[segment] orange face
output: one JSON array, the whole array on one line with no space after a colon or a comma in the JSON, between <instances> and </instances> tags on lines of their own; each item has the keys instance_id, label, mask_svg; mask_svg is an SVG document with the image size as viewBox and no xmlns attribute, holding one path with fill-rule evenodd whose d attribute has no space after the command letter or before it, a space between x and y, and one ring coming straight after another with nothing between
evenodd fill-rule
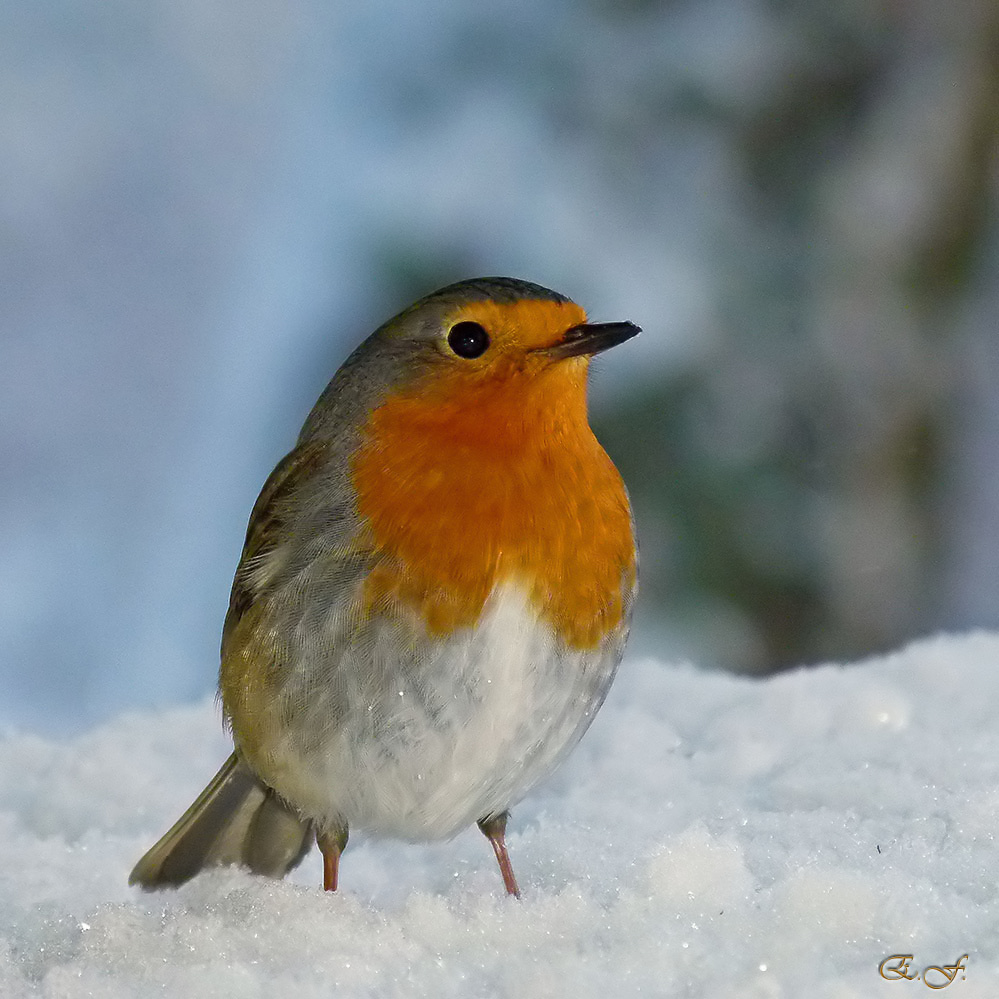
<instances>
[{"instance_id":1,"label":"orange face","mask_svg":"<svg viewBox=\"0 0 999 999\"><path fill-rule=\"evenodd\" d=\"M431 635L442 635L475 623L495 585L509 582L523 587L539 616L550 623L561 640L574 649L594 648L621 623L636 570L628 501L618 473L590 430L586 414L587 356L556 359L539 350L560 343L567 330L587 320L581 307L570 303L522 300L507 304L484 301L460 305L447 315L440 336L445 352L447 331L460 322L476 322L488 332L489 348L477 358L445 357L428 375L394 395L372 413L351 467L359 508L380 558L364 586L369 609L406 608L421 615Z\"/></svg>"},{"instance_id":2,"label":"orange face","mask_svg":"<svg viewBox=\"0 0 999 999\"><path fill-rule=\"evenodd\" d=\"M574 302L523 299L510 303L499 303L491 301L471 302L458 307L446 317L446 328L462 321L478 322L489 332L493 344L503 351L513 354L551 346L559 342L567 330L586 321L586 312Z\"/></svg>"}]
</instances>

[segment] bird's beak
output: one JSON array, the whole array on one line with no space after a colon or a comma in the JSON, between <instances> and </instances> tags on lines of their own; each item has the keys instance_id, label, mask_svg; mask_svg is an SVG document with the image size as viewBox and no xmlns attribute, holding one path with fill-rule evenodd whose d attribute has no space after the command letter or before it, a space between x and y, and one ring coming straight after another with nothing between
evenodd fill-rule
<instances>
[{"instance_id":1,"label":"bird's beak","mask_svg":"<svg viewBox=\"0 0 999 999\"><path fill-rule=\"evenodd\" d=\"M642 329L631 322L614 322L610 323L583 323L568 329L559 343L538 350L551 359L561 359L584 355L593 355L618 345L637 335Z\"/></svg>"}]
</instances>

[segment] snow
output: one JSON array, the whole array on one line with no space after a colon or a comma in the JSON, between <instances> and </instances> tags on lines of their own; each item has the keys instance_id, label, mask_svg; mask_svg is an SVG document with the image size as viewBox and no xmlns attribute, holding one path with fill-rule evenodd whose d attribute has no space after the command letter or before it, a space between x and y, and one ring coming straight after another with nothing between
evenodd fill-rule
<instances>
[{"instance_id":1,"label":"snow","mask_svg":"<svg viewBox=\"0 0 999 999\"><path fill-rule=\"evenodd\" d=\"M65 742L9 730L0 747L0 997L60 997L455 996L633 996L845 999L926 994L921 980L884 982L877 967L890 954L913 954L910 973L968 958L952 987L963 999L995 995L999 958L995 833L999 811L999 732L993 718L999 698L999 632L928 638L892 655L850 666L826 665L758 681L648 660L627 660L604 710L565 767L514 811L508 843L525 896L506 898L486 840L472 828L450 843L418 846L353 836L344 859L340 894L324 895L315 851L287 882L273 882L230 869L203 874L179 890L149 894L126 886L130 866L198 792L228 751L213 702L117 719Z\"/></svg>"}]
</instances>

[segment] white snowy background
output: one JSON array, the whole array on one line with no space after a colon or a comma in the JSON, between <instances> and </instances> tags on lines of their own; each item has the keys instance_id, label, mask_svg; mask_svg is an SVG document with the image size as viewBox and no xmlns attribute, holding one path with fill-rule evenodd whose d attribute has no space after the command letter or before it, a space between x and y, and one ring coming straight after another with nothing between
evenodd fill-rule
<instances>
[{"instance_id":1,"label":"white snowy background","mask_svg":"<svg viewBox=\"0 0 999 999\"><path fill-rule=\"evenodd\" d=\"M505 898L487 841L473 828L449 844L422 847L353 837L343 860L341 892L326 895L316 852L284 883L229 870L204 874L178 890L147 894L125 885L129 867L190 801L228 751L212 701L153 714L128 714L67 742L10 731L0 746L0 996L52 999L162 997L553 997L658 996L727 999L903 999L930 994L921 981L885 981L877 967L890 954L913 954L912 972L969 958L946 994L971 999L999 993L996 823L999 818L999 633L928 639L888 657L850 666L829 665L756 682L648 660L627 660L604 708L565 768L515 809L508 843L524 893L521 901Z\"/></svg>"}]
</instances>

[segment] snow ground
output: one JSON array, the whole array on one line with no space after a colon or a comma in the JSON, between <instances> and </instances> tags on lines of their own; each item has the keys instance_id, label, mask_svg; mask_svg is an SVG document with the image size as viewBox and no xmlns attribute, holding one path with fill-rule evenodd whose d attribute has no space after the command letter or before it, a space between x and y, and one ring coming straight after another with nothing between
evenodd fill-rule
<instances>
[{"instance_id":1,"label":"snow ground","mask_svg":"<svg viewBox=\"0 0 999 999\"><path fill-rule=\"evenodd\" d=\"M0 741L0 996L84 997L433 996L634 996L846 999L929 995L921 979L885 981L877 967L890 954L913 954L912 972L969 958L950 986L961 999L999 995L999 918L995 832L999 811L999 633L931 638L890 656L847 667L831 665L757 681L647 661L627 661L601 716L563 770L515 810L508 842L525 895L519 902L504 897L488 844L474 828L450 843L423 847L353 838L342 867L342 893L325 896L315 853L284 883L228 870L203 875L178 891L145 894L125 884L132 863L190 801L228 752L213 703L118 719L65 743L10 731Z\"/></svg>"}]
</instances>

